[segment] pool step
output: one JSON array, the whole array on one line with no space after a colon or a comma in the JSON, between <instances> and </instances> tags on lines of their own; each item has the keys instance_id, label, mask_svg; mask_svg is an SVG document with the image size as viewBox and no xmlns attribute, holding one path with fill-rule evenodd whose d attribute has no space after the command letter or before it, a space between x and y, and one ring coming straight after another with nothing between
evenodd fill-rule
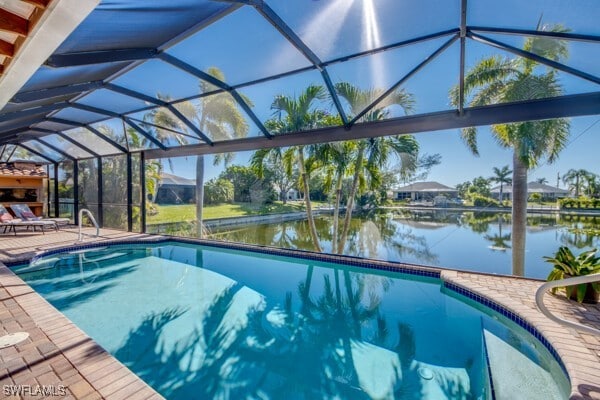
<instances>
[{"instance_id":1,"label":"pool step","mask_svg":"<svg viewBox=\"0 0 600 400\"><path fill-rule=\"evenodd\" d=\"M532 400L538 399L542 400L563 399L561 392L549 371L548 371L495 334L484 328L483 337L486 353L487 351L489 373L493 390L492 394L488 399L503 400L523 399Z\"/></svg>"}]
</instances>

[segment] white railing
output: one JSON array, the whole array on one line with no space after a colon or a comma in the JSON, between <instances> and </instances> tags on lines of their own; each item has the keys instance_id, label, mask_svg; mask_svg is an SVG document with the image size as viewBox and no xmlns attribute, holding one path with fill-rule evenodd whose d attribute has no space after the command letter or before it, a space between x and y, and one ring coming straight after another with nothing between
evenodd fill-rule
<instances>
[{"instance_id":1,"label":"white railing","mask_svg":"<svg viewBox=\"0 0 600 400\"><path fill-rule=\"evenodd\" d=\"M84 213L86 214L96 229L96 237L98 237L100 228L95 219L91 211L87 209L84 208L79 210L78 218L79 224L78 222L79 231L78 240L79 242L83 241L82 224L83 223L82 218Z\"/></svg>"},{"instance_id":2,"label":"white railing","mask_svg":"<svg viewBox=\"0 0 600 400\"><path fill-rule=\"evenodd\" d=\"M591 334L600 335L600 330L592 328L588 326L566 320L558 317L551 313L545 305L544 302L544 296L548 290L559 287L569 286L581 284L585 284L595 282L600 282L600 274L592 274L588 275L575 277L554 281L544 283L536 292L536 304L540 311L547 317L553 321L563 325L568 326L577 330Z\"/></svg>"}]
</instances>

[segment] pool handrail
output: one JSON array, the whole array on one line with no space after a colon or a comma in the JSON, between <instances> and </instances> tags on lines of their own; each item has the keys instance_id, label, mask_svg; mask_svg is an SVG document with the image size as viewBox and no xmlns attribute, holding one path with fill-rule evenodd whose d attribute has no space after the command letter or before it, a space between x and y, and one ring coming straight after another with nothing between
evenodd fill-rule
<instances>
[{"instance_id":1,"label":"pool handrail","mask_svg":"<svg viewBox=\"0 0 600 400\"><path fill-rule=\"evenodd\" d=\"M88 209L83 208L79 210L79 219L78 217L79 225L79 229L78 240L79 242L83 241L82 224L83 223L82 218L84 213L86 214L96 229L96 237L98 237L100 228L94 217L92 213L89 209Z\"/></svg>"},{"instance_id":2,"label":"pool handrail","mask_svg":"<svg viewBox=\"0 0 600 400\"><path fill-rule=\"evenodd\" d=\"M600 282L600 273L593 274L582 276L573 277L565 279L547 282L541 285L536 292L536 304L538 308L546 317L559 324L573 328L580 331L596 335L600 335L600 330L581 324L557 317L548 310L544 303L544 296L548 290L560 287L597 282Z\"/></svg>"}]
</instances>

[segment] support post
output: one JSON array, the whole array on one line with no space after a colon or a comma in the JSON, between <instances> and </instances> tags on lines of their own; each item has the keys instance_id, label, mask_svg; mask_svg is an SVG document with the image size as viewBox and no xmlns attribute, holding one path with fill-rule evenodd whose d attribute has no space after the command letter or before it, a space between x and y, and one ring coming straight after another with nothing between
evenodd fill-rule
<instances>
[{"instance_id":1,"label":"support post","mask_svg":"<svg viewBox=\"0 0 600 400\"><path fill-rule=\"evenodd\" d=\"M133 209L132 211L133 203L133 191L132 185L133 181L132 176L132 157L131 153L126 153L127 177L127 231L132 233L133 225Z\"/></svg>"},{"instance_id":2,"label":"support post","mask_svg":"<svg viewBox=\"0 0 600 400\"><path fill-rule=\"evenodd\" d=\"M58 194L59 188L58 179L59 167L59 163L55 163L54 166L54 209L55 207L54 213L55 217L60 217L59 192Z\"/></svg>"},{"instance_id":3,"label":"support post","mask_svg":"<svg viewBox=\"0 0 600 400\"><path fill-rule=\"evenodd\" d=\"M141 233L146 233L146 204L147 198L146 187L145 164L145 153L143 150L140 154L140 187L141 196L140 213L140 217Z\"/></svg>"},{"instance_id":4,"label":"support post","mask_svg":"<svg viewBox=\"0 0 600 400\"><path fill-rule=\"evenodd\" d=\"M78 177L79 170L78 161L73 161L73 194L74 198L73 205L74 221L75 225L79 225L79 215L78 217L79 209L79 175Z\"/></svg>"},{"instance_id":5,"label":"support post","mask_svg":"<svg viewBox=\"0 0 600 400\"><path fill-rule=\"evenodd\" d=\"M102 157L97 157L97 180L98 178L97 185L98 191L97 195L98 201L98 210L97 221L100 227L103 227L103 182L102 161Z\"/></svg>"}]
</instances>

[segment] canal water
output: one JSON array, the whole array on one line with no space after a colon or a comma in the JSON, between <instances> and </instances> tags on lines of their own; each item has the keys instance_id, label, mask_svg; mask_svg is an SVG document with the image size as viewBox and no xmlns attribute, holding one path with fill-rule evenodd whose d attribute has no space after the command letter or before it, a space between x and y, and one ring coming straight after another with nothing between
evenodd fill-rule
<instances>
[{"instance_id":1,"label":"canal water","mask_svg":"<svg viewBox=\"0 0 600 400\"><path fill-rule=\"evenodd\" d=\"M353 218L343 253L347 255L464 270L511 275L511 217L509 213L480 212L453 212L441 210L429 211L404 211ZM600 245L600 216L555 215L551 214L528 214L525 272L526 277L545 279L551 269L551 265L544 261L543 256L552 256L560 246L567 246L577 253ZM286 222L258 224L213 229L210 235L214 239L305 250L314 250L306 219ZM316 219L319 241L324 252L331 252L333 225L331 216L321 216Z\"/></svg>"}]
</instances>

